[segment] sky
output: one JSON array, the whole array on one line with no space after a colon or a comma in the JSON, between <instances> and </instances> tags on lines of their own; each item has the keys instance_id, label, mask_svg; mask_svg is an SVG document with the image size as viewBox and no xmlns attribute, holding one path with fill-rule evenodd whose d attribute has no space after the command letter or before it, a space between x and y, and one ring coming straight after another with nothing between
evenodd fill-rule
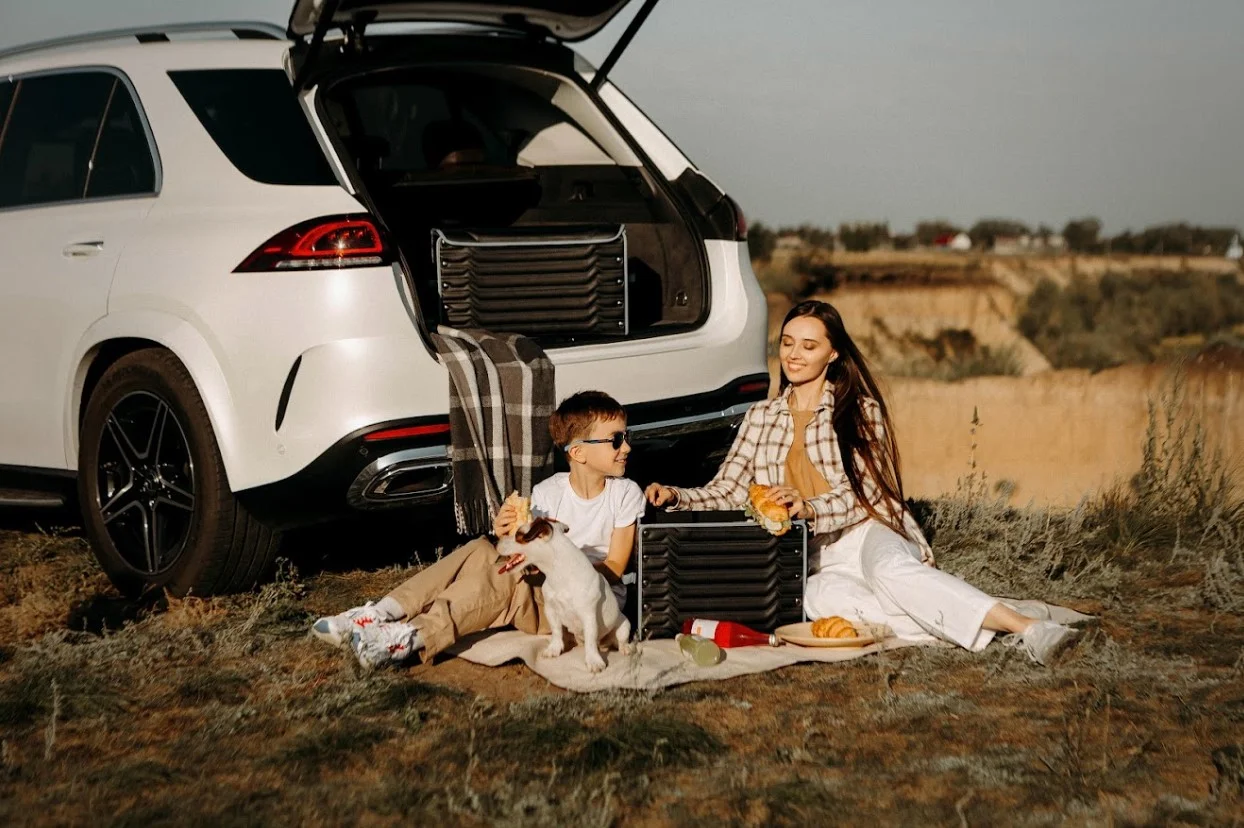
<instances>
[{"instance_id":1,"label":"sky","mask_svg":"<svg viewBox=\"0 0 1244 828\"><path fill-rule=\"evenodd\" d=\"M1023 3L988 0L766 0L661 0L611 76L698 166L735 198L754 222L832 226L851 220L883 220L901 232L923 219L945 218L967 226L982 217L1006 217L1059 228L1071 217L1098 216L1109 233L1172 221L1244 228L1244 3L1239 0L1059 0ZM0 0L0 47L90 30L206 19L288 21L290 0ZM640 2L636 0L604 32L576 48L599 65Z\"/></svg>"}]
</instances>

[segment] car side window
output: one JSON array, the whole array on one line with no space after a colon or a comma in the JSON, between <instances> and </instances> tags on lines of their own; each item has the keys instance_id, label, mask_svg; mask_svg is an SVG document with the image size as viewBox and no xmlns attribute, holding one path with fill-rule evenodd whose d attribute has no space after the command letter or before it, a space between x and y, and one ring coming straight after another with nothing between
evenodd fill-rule
<instances>
[{"instance_id":1,"label":"car side window","mask_svg":"<svg viewBox=\"0 0 1244 828\"><path fill-rule=\"evenodd\" d=\"M13 81L0 80L0 144L2 144L5 130L8 121L14 90L16 85Z\"/></svg>"},{"instance_id":2,"label":"car side window","mask_svg":"<svg viewBox=\"0 0 1244 828\"><path fill-rule=\"evenodd\" d=\"M89 169L85 194L87 198L150 194L155 191L155 166L150 147L137 106L127 86L118 80L113 90L95 152Z\"/></svg>"},{"instance_id":3,"label":"car side window","mask_svg":"<svg viewBox=\"0 0 1244 828\"><path fill-rule=\"evenodd\" d=\"M0 207L22 206L82 199L85 193L90 162L99 138L100 128L113 88L118 82L116 76L102 72L70 72L64 74L29 77L17 81L0 152Z\"/></svg>"}]
</instances>

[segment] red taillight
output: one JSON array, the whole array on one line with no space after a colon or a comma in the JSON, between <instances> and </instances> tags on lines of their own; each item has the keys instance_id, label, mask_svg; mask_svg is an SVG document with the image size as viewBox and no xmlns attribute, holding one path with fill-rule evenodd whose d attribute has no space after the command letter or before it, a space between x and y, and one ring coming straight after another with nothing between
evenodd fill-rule
<instances>
[{"instance_id":1,"label":"red taillight","mask_svg":"<svg viewBox=\"0 0 1244 828\"><path fill-rule=\"evenodd\" d=\"M367 215L340 215L320 218L298 224L273 236L244 259L233 272L247 272L362 267L388 264L393 260L390 250L374 222Z\"/></svg>"},{"instance_id":2,"label":"red taillight","mask_svg":"<svg viewBox=\"0 0 1244 828\"><path fill-rule=\"evenodd\" d=\"M768 380L754 380L741 383L736 390L738 394L743 395L755 393L761 391L767 392L770 384Z\"/></svg>"},{"instance_id":3,"label":"red taillight","mask_svg":"<svg viewBox=\"0 0 1244 828\"><path fill-rule=\"evenodd\" d=\"M363 437L364 442L373 442L405 438L449 434L450 426L448 422L389 429L370 433Z\"/></svg>"}]
</instances>

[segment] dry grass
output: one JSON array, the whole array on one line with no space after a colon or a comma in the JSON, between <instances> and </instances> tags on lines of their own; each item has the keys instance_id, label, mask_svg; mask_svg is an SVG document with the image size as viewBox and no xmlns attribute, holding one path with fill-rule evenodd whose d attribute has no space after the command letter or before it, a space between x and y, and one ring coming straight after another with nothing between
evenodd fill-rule
<instances>
[{"instance_id":1,"label":"dry grass","mask_svg":"<svg viewBox=\"0 0 1244 828\"><path fill-rule=\"evenodd\" d=\"M263 824L764 825L840 824L1193 825L1239 824L1244 807L1244 636L1240 509L1224 475L1189 471L1213 466L1213 458L1158 405L1145 469L1133 484L1069 511L1015 510L995 501L988 481L969 477L958 496L933 504L941 564L998 594L1051 598L1101 616L1067 661L1053 670L1032 666L1014 650L995 645L977 655L953 649L906 649L841 664L809 665L649 694L614 692L583 696L557 691L519 665L488 669L456 660L363 676L350 658L306 638L307 626L316 615L374 596L404 576L417 548L398 542L388 562L345 573L321 570L314 552L301 555L304 573L286 565L277 581L247 596L159 601L136 607L111 598L76 530L45 531L25 521L0 527L0 824L205 825Z\"/></svg>"}]
</instances>

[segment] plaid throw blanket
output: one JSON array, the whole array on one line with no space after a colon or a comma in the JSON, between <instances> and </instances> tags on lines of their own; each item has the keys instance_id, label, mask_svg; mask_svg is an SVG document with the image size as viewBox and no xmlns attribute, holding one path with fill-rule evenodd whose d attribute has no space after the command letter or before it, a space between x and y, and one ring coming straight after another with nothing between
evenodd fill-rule
<instances>
[{"instance_id":1,"label":"plaid throw blanket","mask_svg":"<svg viewBox=\"0 0 1244 828\"><path fill-rule=\"evenodd\" d=\"M533 486L553 472L553 448L547 421L554 409L554 365L534 341L518 334L499 334L481 330L459 330L442 326L431 336L441 361L448 369L450 384L451 459L454 478L454 505L458 533L465 535L488 533L502 501L512 490L529 497Z\"/></svg>"}]
</instances>

